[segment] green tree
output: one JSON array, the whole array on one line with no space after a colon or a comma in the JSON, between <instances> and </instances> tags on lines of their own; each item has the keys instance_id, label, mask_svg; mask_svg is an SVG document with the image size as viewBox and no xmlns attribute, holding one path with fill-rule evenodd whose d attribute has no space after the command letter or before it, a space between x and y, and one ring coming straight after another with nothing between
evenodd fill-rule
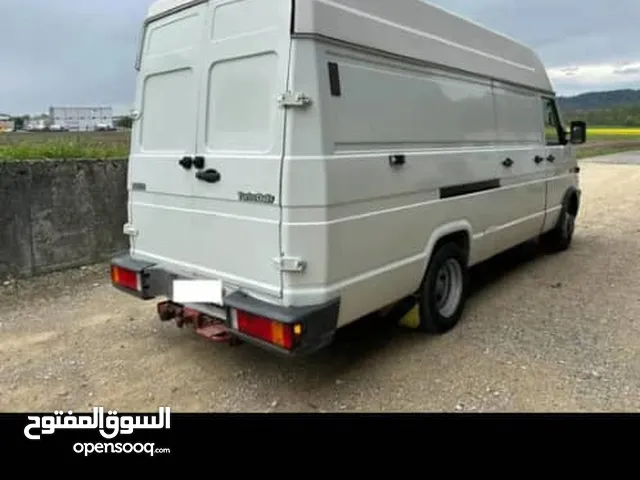
<instances>
[{"instance_id":1,"label":"green tree","mask_svg":"<svg viewBox=\"0 0 640 480\"><path fill-rule=\"evenodd\" d=\"M122 128L131 129L133 124L133 119L129 116L125 116L121 118L116 122L116 126L120 128Z\"/></svg>"},{"instance_id":2,"label":"green tree","mask_svg":"<svg viewBox=\"0 0 640 480\"><path fill-rule=\"evenodd\" d=\"M26 124L28 121L28 117L22 116L20 117L13 117L12 119L14 123L14 126L15 130L22 130L25 128Z\"/></svg>"}]
</instances>

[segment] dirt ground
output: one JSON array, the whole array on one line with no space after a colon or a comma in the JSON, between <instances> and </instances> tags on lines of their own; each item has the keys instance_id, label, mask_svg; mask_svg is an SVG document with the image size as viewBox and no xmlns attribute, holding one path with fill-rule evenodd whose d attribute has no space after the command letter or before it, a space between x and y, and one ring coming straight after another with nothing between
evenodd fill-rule
<instances>
[{"instance_id":1,"label":"dirt ground","mask_svg":"<svg viewBox=\"0 0 640 480\"><path fill-rule=\"evenodd\" d=\"M572 250L556 256L540 256L534 244L519 248L472 271L474 290L461 325L447 336L432 337L402 330L384 322L359 323L343 331L331 347L308 359L284 360L247 345L238 348L208 343L191 331L160 322L155 315L155 302L143 303L111 288L106 266L91 267L0 286L0 411L72 409L79 412L98 405L123 411L154 411L161 405L177 411L256 412L407 411L640 411L640 166L584 163L582 182L585 198Z\"/></svg>"}]
</instances>

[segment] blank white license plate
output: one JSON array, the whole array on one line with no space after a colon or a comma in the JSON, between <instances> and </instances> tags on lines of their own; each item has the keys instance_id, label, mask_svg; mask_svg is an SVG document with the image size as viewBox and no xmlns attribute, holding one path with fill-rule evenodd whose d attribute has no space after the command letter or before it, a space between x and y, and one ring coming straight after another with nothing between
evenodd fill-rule
<instances>
[{"instance_id":1,"label":"blank white license plate","mask_svg":"<svg viewBox=\"0 0 640 480\"><path fill-rule=\"evenodd\" d=\"M223 287L221 281L213 280L173 280L173 296L172 300L177 303L211 303L222 306L223 304Z\"/></svg>"}]
</instances>

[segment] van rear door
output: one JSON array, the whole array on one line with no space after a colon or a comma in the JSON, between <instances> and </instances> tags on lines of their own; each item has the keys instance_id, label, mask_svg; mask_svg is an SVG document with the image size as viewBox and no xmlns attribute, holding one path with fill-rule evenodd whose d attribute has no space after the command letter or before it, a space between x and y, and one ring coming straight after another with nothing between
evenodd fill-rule
<instances>
[{"instance_id":1,"label":"van rear door","mask_svg":"<svg viewBox=\"0 0 640 480\"><path fill-rule=\"evenodd\" d=\"M290 38L291 2L256 0L205 1L152 23L148 26L141 60L138 96L141 115L135 129L130 168L131 196L131 220L137 233L132 244L132 255L163 264L167 268L197 278L217 278L232 286L244 287L276 297L281 297L281 273L274 261L280 256L280 182L283 153L285 112L277 103L278 95L287 90ZM204 164L187 168L179 163L185 155Z\"/></svg>"}]
</instances>

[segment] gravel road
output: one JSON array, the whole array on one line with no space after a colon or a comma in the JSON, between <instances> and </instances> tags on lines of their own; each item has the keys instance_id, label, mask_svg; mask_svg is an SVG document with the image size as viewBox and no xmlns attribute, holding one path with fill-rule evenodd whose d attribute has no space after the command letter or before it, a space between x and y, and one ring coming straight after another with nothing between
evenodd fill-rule
<instances>
[{"instance_id":1,"label":"gravel road","mask_svg":"<svg viewBox=\"0 0 640 480\"><path fill-rule=\"evenodd\" d=\"M296 360L281 359L247 345L237 348L208 343L193 333L157 321L154 303L143 303L118 292L109 285L107 266L95 266L0 286L0 411L73 409L86 410L95 405L125 411L154 411L160 406L169 406L175 411L312 412L349 411L640 411L640 166L584 162L583 169L584 204L571 251L555 256L540 256L533 244L514 250L472 271L474 292L461 325L446 337L430 337L397 328L384 322L359 323L341 333L333 346L311 358Z\"/></svg>"}]
</instances>

